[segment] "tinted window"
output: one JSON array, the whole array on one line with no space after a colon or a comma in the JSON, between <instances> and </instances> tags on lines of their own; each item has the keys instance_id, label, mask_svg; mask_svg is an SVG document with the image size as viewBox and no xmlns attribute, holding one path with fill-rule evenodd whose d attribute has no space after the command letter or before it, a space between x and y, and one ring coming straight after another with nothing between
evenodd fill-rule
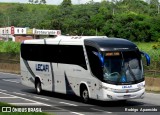
<instances>
[{"instance_id":1,"label":"tinted window","mask_svg":"<svg viewBox=\"0 0 160 115\"><path fill-rule=\"evenodd\" d=\"M96 76L98 79L102 80L103 76L103 73L101 63L99 57L98 59L98 55L97 57L93 52L97 52L99 51L95 48L90 46L86 46L86 49L88 57L91 70L91 71L95 77Z\"/></svg>"},{"instance_id":2,"label":"tinted window","mask_svg":"<svg viewBox=\"0 0 160 115\"><path fill-rule=\"evenodd\" d=\"M21 55L23 59L33 61L37 61L52 62L58 62L57 57L58 51L58 47L56 45L52 45L36 44L22 44L21 47Z\"/></svg>"},{"instance_id":3,"label":"tinted window","mask_svg":"<svg viewBox=\"0 0 160 115\"><path fill-rule=\"evenodd\" d=\"M66 45L61 45L59 48L59 57L58 55L59 59L59 63L73 64L78 65L86 69L87 69L86 63L84 55L83 48L82 46L78 46Z\"/></svg>"},{"instance_id":4,"label":"tinted window","mask_svg":"<svg viewBox=\"0 0 160 115\"><path fill-rule=\"evenodd\" d=\"M83 48L82 46L78 46L64 45L53 45L37 44L21 44L21 55L23 59L32 61L36 61L51 62L59 63L72 64L78 65L84 68L85 69L87 69L86 63L84 55Z\"/></svg>"}]
</instances>

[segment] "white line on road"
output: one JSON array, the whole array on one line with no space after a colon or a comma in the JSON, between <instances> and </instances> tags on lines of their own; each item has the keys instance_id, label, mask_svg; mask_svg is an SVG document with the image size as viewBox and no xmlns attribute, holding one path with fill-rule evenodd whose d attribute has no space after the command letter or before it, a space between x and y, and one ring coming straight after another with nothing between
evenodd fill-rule
<instances>
[{"instance_id":1,"label":"white line on road","mask_svg":"<svg viewBox=\"0 0 160 115\"><path fill-rule=\"evenodd\" d=\"M44 105L49 106L49 105L42 103L10 103L8 104L17 105L25 106L34 105L38 105L36 106L40 105L40 106ZM50 106L51 106L51 105L50 104Z\"/></svg>"},{"instance_id":2,"label":"white line on road","mask_svg":"<svg viewBox=\"0 0 160 115\"><path fill-rule=\"evenodd\" d=\"M59 102L59 103L68 105L73 106L79 106L74 104L63 102Z\"/></svg>"},{"instance_id":3,"label":"white line on road","mask_svg":"<svg viewBox=\"0 0 160 115\"><path fill-rule=\"evenodd\" d=\"M0 92L2 94L14 97L18 97L17 96L9 94L2 92Z\"/></svg>"},{"instance_id":4,"label":"white line on road","mask_svg":"<svg viewBox=\"0 0 160 115\"><path fill-rule=\"evenodd\" d=\"M89 109L95 110L101 112L102 112L113 113L111 112L102 110L93 108L91 108Z\"/></svg>"},{"instance_id":5,"label":"white line on road","mask_svg":"<svg viewBox=\"0 0 160 115\"><path fill-rule=\"evenodd\" d=\"M76 112L70 112L70 113L78 115L86 115L81 113Z\"/></svg>"},{"instance_id":6,"label":"white line on road","mask_svg":"<svg viewBox=\"0 0 160 115\"><path fill-rule=\"evenodd\" d=\"M22 93L12 92L15 94L22 95L22 96L27 95Z\"/></svg>"},{"instance_id":7,"label":"white line on road","mask_svg":"<svg viewBox=\"0 0 160 115\"><path fill-rule=\"evenodd\" d=\"M30 105L35 104L37 104L40 105L38 104L46 106L51 106L51 105L43 103L36 101L28 99L21 97L9 94L1 92L0 93L2 94L9 95L10 96L19 98L25 100L32 102L34 102ZM13 104L18 104L18 103L10 103ZM24 103L20 103L19 104L23 104ZM24 105L26 104L25 102Z\"/></svg>"},{"instance_id":8,"label":"white line on road","mask_svg":"<svg viewBox=\"0 0 160 115\"><path fill-rule=\"evenodd\" d=\"M50 99L40 97L34 96L32 97L39 99L48 100Z\"/></svg>"},{"instance_id":9,"label":"white line on road","mask_svg":"<svg viewBox=\"0 0 160 115\"><path fill-rule=\"evenodd\" d=\"M13 97L0 97L1 98L5 98L3 99L9 98L7 99L12 98L19 98L15 96Z\"/></svg>"},{"instance_id":10,"label":"white line on road","mask_svg":"<svg viewBox=\"0 0 160 115\"><path fill-rule=\"evenodd\" d=\"M18 74L8 73L0 72L0 74L4 74L11 75L22 76Z\"/></svg>"},{"instance_id":11,"label":"white line on road","mask_svg":"<svg viewBox=\"0 0 160 115\"><path fill-rule=\"evenodd\" d=\"M19 97L21 99L22 99L35 103L47 106L51 106L51 105L43 103L36 101L28 99L22 97L16 96Z\"/></svg>"},{"instance_id":12,"label":"white line on road","mask_svg":"<svg viewBox=\"0 0 160 115\"><path fill-rule=\"evenodd\" d=\"M0 89L0 91L8 92L7 91L7 90Z\"/></svg>"},{"instance_id":13,"label":"white line on road","mask_svg":"<svg viewBox=\"0 0 160 115\"><path fill-rule=\"evenodd\" d=\"M5 79L1 79L4 81L12 82L16 83L20 83L21 82L11 80Z\"/></svg>"},{"instance_id":14,"label":"white line on road","mask_svg":"<svg viewBox=\"0 0 160 115\"><path fill-rule=\"evenodd\" d=\"M92 108L90 108L90 109L101 112L105 112L106 111L98 109Z\"/></svg>"}]
</instances>

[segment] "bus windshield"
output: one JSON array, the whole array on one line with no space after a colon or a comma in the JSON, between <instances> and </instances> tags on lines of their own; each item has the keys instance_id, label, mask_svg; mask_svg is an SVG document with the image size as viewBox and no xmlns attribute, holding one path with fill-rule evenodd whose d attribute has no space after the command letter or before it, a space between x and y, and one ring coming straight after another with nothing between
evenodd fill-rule
<instances>
[{"instance_id":1,"label":"bus windshield","mask_svg":"<svg viewBox=\"0 0 160 115\"><path fill-rule=\"evenodd\" d=\"M126 52L104 52L104 56L103 73L103 81L109 83L109 82L117 84L121 84L136 83L141 81L145 79L144 78L142 74L143 73L142 71L141 58L140 54L136 51L128 51Z\"/></svg>"}]
</instances>

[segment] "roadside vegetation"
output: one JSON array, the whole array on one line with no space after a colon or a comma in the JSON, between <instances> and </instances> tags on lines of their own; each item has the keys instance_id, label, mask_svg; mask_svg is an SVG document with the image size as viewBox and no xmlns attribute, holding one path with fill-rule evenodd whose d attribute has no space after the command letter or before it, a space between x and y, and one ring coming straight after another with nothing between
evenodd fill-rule
<instances>
[{"instance_id":1,"label":"roadside vegetation","mask_svg":"<svg viewBox=\"0 0 160 115\"><path fill-rule=\"evenodd\" d=\"M145 42L155 42L160 41L160 12L157 8L158 4L159 4L158 0L150 0L150 3L145 2L142 0L104 0L100 3L93 0L89 1L88 3L84 4L73 5L71 0L63 0L63 2L59 5L34 4L28 3L29 4L11 3L0 3L0 27L8 26L23 27L35 28L44 29L58 29L62 31L62 34L77 35L102 35L118 37L140 42L142 41Z\"/></svg>"},{"instance_id":2,"label":"roadside vegetation","mask_svg":"<svg viewBox=\"0 0 160 115\"><path fill-rule=\"evenodd\" d=\"M3 53L17 54L21 53L20 52L20 43L16 42L9 41L7 42L0 41L0 52Z\"/></svg>"}]
</instances>

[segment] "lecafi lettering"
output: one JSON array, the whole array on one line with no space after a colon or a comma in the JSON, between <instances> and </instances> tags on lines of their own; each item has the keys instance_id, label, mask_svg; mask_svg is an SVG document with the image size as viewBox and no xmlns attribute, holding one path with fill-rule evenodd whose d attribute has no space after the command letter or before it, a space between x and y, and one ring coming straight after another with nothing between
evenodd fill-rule
<instances>
[{"instance_id":1,"label":"lecafi lettering","mask_svg":"<svg viewBox=\"0 0 160 115\"><path fill-rule=\"evenodd\" d=\"M124 85L126 86L122 86L122 88L132 88L132 85Z\"/></svg>"},{"instance_id":2,"label":"lecafi lettering","mask_svg":"<svg viewBox=\"0 0 160 115\"><path fill-rule=\"evenodd\" d=\"M49 72L49 65L45 64L36 64L36 71L42 71Z\"/></svg>"}]
</instances>

